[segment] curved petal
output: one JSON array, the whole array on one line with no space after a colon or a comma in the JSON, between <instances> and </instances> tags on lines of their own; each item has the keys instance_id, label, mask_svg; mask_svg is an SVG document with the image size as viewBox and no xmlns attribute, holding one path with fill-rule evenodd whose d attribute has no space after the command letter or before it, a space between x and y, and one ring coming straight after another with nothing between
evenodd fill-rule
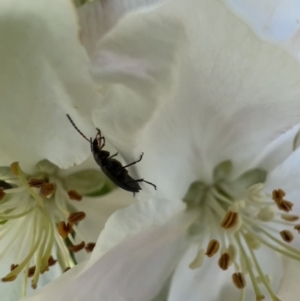
<instances>
[{"instance_id":1,"label":"curved petal","mask_svg":"<svg viewBox=\"0 0 300 301\"><path fill-rule=\"evenodd\" d=\"M229 5L229 7L246 21L260 37L275 42L280 45L287 48L292 53L296 55L300 60L300 43L299 38L300 30L300 6L298 1L292 0L279 0L275 1L269 0L256 1L250 0L245 0L241 1L235 0L225 0Z\"/></svg>"},{"instance_id":2,"label":"curved petal","mask_svg":"<svg viewBox=\"0 0 300 301\"><path fill-rule=\"evenodd\" d=\"M46 158L61 167L65 168L73 164L82 162L89 154L89 148L72 126L66 117L66 113L70 114L80 129L85 132L91 129L86 122L79 116L74 107L75 102L84 118L90 116L91 107L83 103L84 99L89 99L91 103L97 99L97 93L89 76L87 68L88 59L84 49L80 44L78 38L78 27L75 10L70 1L64 1L56 0L49 6L47 1L34 0L30 1L16 0L18 1L3 0L0 5L0 38L2 42L0 49L0 88L1 92L0 111L0 126L2 130L0 136L1 143L0 156L0 165L7 165L14 161L19 160L25 168L30 167L39 160Z\"/></svg>"},{"instance_id":3,"label":"curved petal","mask_svg":"<svg viewBox=\"0 0 300 301\"><path fill-rule=\"evenodd\" d=\"M67 273L60 279L51 283L38 292L34 295L23 300L34 301L41 300L46 301L54 300L61 301L71 299L75 301L81 301L86 300L87 294L90 301L106 300L107 301L122 301L129 300L133 301L150 300L157 295L175 267L184 246L182 239L184 233L181 228L175 228L173 223L150 231L144 231L130 238L108 252L99 259L88 269L83 271L79 271L79 266L75 272L70 271L70 278Z\"/></svg>"},{"instance_id":4,"label":"curved petal","mask_svg":"<svg viewBox=\"0 0 300 301\"><path fill-rule=\"evenodd\" d=\"M147 199L141 200L129 206L114 213L108 220L103 230L98 239L96 246L92 255L92 261L126 239L148 229L156 228L164 224L174 216L184 211L185 207L184 203L179 200L171 200L156 198L149 198Z\"/></svg>"},{"instance_id":5,"label":"curved petal","mask_svg":"<svg viewBox=\"0 0 300 301\"><path fill-rule=\"evenodd\" d=\"M122 208L134 203L135 199L133 198L132 194L120 189L116 189L111 192L101 197L95 198L85 198L80 202L74 204L77 209L86 213L86 218L80 222L78 228L83 237L79 237L77 239L78 243L82 242L82 238L87 242L96 242L98 238L100 233L103 229L107 220L113 213ZM76 255L76 259L80 262L89 257L85 252L78 252Z\"/></svg>"},{"instance_id":6,"label":"curved petal","mask_svg":"<svg viewBox=\"0 0 300 301\"><path fill-rule=\"evenodd\" d=\"M145 91L144 99L136 96L141 89L132 84L124 90L119 78L113 78L110 73L102 73L105 77L113 82L102 112L96 109L94 113L95 124L104 124L105 132L114 137L113 142L125 152L132 152L133 143L130 137L138 137L136 154L146 150L144 161L135 167L140 175L156 180L163 189L163 196L170 198L178 198L184 195L190 183L195 179L210 182L213 168L219 163L229 159L233 161L236 173L243 171L264 148L281 134L299 122L300 70L297 61L282 49L258 39L246 24L229 11L225 5L215 0L171 1L159 7L155 13L157 23L168 18L181 21L184 25L187 38L182 53L181 65L177 70L181 79L173 85L176 90L173 97L164 97L163 106L154 106L153 101L162 103L158 98L150 99ZM126 46L121 49L130 49L140 43L140 36L147 36L149 32L153 32L158 27L149 22L145 28L136 21L133 15L128 16L113 29L121 35L110 36L110 45L120 45L120 39ZM115 51L113 57L105 46L99 48L98 57L103 57L102 68L109 57L117 63L122 72L126 63L132 66L155 63L148 58L154 55L154 50L158 45L157 40L148 39L145 54L138 47L132 50L136 57L127 58ZM161 30L161 39L169 39L165 32ZM152 14L144 14L143 19L151 19ZM133 30L122 30L128 23ZM142 34L138 35L133 27L137 27ZM104 121L110 115L111 123ZM133 80L136 85L141 83L137 80Z\"/></svg>"},{"instance_id":7,"label":"curved petal","mask_svg":"<svg viewBox=\"0 0 300 301\"><path fill-rule=\"evenodd\" d=\"M299 300L300 290L299 284L297 280L299 278L299 274L300 266L299 262L293 261L295 260L285 259L284 264L285 273L280 284L280 286L278 292L278 297L282 300L296 301Z\"/></svg>"},{"instance_id":8,"label":"curved petal","mask_svg":"<svg viewBox=\"0 0 300 301\"><path fill-rule=\"evenodd\" d=\"M293 126L293 128L282 134L277 138L273 140L270 144L268 144L254 160L249 167L249 169L254 168L259 168L263 169L267 171L271 171L279 165L293 152L294 148L294 144L295 138L300 129L300 125Z\"/></svg>"},{"instance_id":9,"label":"curved petal","mask_svg":"<svg viewBox=\"0 0 300 301\"><path fill-rule=\"evenodd\" d=\"M186 253L176 269L172 280L168 301L180 301L184 300L195 301L201 300L212 301L220 300L225 301L239 300L240 291L235 287L231 280L231 275L236 271L231 267L226 271L222 271L218 266L218 256L216 255L211 258L205 258L203 265L199 268L195 270L189 269L189 265L194 258L197 251L198 246L194 245ZM276 289L279 285L279 281L283 273L282 266L280 260L273 250L262 248L255 252L260 261L262 270L267 273L274 275L272 282L272 286L276 293ZM256 300L249 276L246 276L246 301ZM266 301L268 295L266 291L262 288L262 292L266 297Z\"/></svg>"},{"instance_id":10,"label":"curved petal","mask_svg":"<svg viewBox=\"0 0 300 301\"><path fill-rule=\"evenodd\" d=\"M116 0L95 0L91 2L86 4L78 9L78 13L82 32L82 41L89 55L91 56L95 53L96 46L100 39L124 14L136 9L141 8L147 7L156 3L164 1L162 0L122 0L124 1Z\"/></svg>"},{"instance_id":11,"label":"curved petal","mask_svg":"<svg viewBox=\"0 0 300 301\"><path fill-rule=\"evenodd\" d=\"M116 145L120 144L129 148L135 145L135 140L139 132L154 114L155 110L162 107L164 102L172 93L174 84L178 79L178 72L174 72L178 64L180 49L182 42L182 24L170 18L161 18L155 9L129 14L120 21L100 42L96 53L91 65L91 71L95 79L103 85L115 84L112 89L105 91L104 99L98 104L93 113L93 119L96 125L100 127L108 138Z\"/></svg>"}]
</instances>

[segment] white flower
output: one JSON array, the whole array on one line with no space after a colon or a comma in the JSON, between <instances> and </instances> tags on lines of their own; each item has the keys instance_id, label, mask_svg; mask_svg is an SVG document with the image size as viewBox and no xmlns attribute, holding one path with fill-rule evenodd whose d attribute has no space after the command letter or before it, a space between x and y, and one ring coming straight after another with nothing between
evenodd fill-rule
<instances>
[{"instance_id":1,"label":"white flower","mask_svg":"<svg viewBox=\"0 0 300 301\"><path fill-rule=\"evenodd\" d=\"M154 299L166 287L167 295L162 295L160 300L239 300L262 299L263 295L274 300L282 273L281 261L274 249L288 258L300 259L300 253L291 244L294 221L292 202L296 208L299 195L299 149L293 150L294 139L299 129L300 101L300 75L298 62L285 51L258 39L249 28L220 2L215 0L174 0L152 11L128 15L100 41L92 69L96 79L107 84L108 89L104 99L94 110L94 121L129 159L145 152L143 161L136 166L139 175L158 185L157 195L150 187L142 186L152 197L139 195L139 202L117 212L109 219L88 264L80 265L27 300L86 300L118 301L123 300L144 301Z\"/></svg>"},{"instance_id":2,"label":"white flower","mask_svg":"<svg viewBox=\"0 0 300 301\"><path fill-rule=\"evenodd\" d=\"M294 231L290 209L299 196L298 172L299 150L293 151L293 140L300 127L292 127L299 122L299 87L300 78L298 62L285 51L258 39L248 27L236 17L220 1L204 0L172 1L149 13L132 14L124 18L100 43L92 70L96 78L109 84L113 83L103 101L94 112L94 120L128 157L138 156L140 152L145 151L143 162L136 166L139 175L158 185L157 195L152 191L152 187L143 186L152 197L140 195L140 202L117 212L108 221L88 264L72 270L58 281L54 282L27 300L66 300L83 300L88 296L89 300L152 300L167 284L167 300L235 300L240 293L248 300L270 296L277 301L275 295L282 273L280 260L273 248L277 248L288 257L300 258L300 253L287 243L293 239L289 231L278 233L282 214L283 230ZM224 269L229 264L228 271L222 271L219 265ZM202 266L203 253L207 253ZM285 198L281 189L288 193ZM181 24L184 28L183 39Z\"/></svg>"},{"instance_id":3,"label":"white flower","mask_svg":"<svg viewBox=\"0 0 300 301\"><path fill-rule=\"evenodd\" d=\"M82 170L90 166L100 169L93 161L82 166L64 171L62 169L81 163L90 155L90 145L83 140L66 117L67 113L71 115L79 128L87 134L96 135L90 120L92 103L98 101L98 92L88 73L89 58L79 40L79 28L75 8L70 1L16 0L18 1L3 0L0 4L0 36L1 40L0 53L0 89L1 93L0 108L1 145L0 152L0 259L1 299L12 301L18 300L29 291L31 287L39 287L61 274L65 268L74 266L75 260L80 261L86 258L69 251L66 245L66 238L75 246L85 240L84 250L91 251L94 244L87 243L95 241L109 215L117 209L132 202L131 195L125 195L118 190L100 198L82 198L78 191L89 194L105 188L106 181L97 170ZM85 99L89 99L89 106L85 103Z\"/></svg>"}]
</instances>

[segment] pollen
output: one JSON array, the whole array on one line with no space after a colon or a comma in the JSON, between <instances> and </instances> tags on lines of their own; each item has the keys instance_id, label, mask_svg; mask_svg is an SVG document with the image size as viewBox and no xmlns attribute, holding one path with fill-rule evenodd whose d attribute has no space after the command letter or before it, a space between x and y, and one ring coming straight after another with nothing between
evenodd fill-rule
<instances>
[{"instance_id":1,"label":"pollen","mask_svg":"<svg viewBox=\"0 0 300 301\"><path fill-rule=\"evenodd\" d=\"M220 245L218 241L214 239L210 241L207 247L205 255L209 256L207 257L211 257L213 256L218 252Z\"/></svg>"},{"instance_id":2,"label":"pollen","mask_svg":"<svg viewBox=\"0 0 300 301\"><path fill-rule=\"evenodd\" d=\"M229 253L223 253L220 258L218 262L219 267L223 270L227 270L229 266L231 259Z\"/></svg>"},{"instance_id":3,"label":"pollen","mask_svg":"<svg viewBox=\"0 0 300 301\"><path fill-rule=\"evenodd\" d=\"M5 193L3 188L0 188L0 201L3 200L6 194L7 193Z\"/></svg>"},{"instance_id":4,"label":"pollen","mask_svg":"<svg viewBox=\"0 0 300 301\"><path fill-rule=\"evenodd\" d=\"M291 202L283 199L283 198L286 194L285 193L282 189L277 189L279 190L274 190L272 194L272 197L277 206L279 210L286 212L290 212L291 211L294 204Z\"/></svg>"},{"instance_id":5,"label":"pollen","mask_svg":"<svg viewBox=\"0 0 300 301\"><path fill-rule=\"evenodd\" d=\"M31 179L28 183L29 186L32 187L41 188L44 183L45 185L46 181L43 179Z\"/></svg>"},{"instance_id":6,"label":"pollen","mask_svg":"<svg viewBox=\"0 0 300 301\"><path fill-rule=\"evenodd\" d=\"M75 190L70 190L69 189L68 194L70 200L81 201L82 199L82 195L81 195Z\"/></svg>"},{"instance_id":7,"label":"pollen","mask_svg":"<svg viewBox=\"0 0 300 301\"><path fill-rule=\"evenodd\" d=\"M238 223L238 219L239 217L237 212L236 212L231 211L227 212L222 222L221 223L221 227L225 229L229 229L235 227Z\"/></svg>"},{"instance_id":8,"label":"pollen","mask_svg":"<svg viewBox=\"0 0 300 301\"><path fill-rule=\"evenodd\" d=\"M246 286L246 282L243 274L241 273L233 273L232 276L232 280L234 284L238 289L242 289Z\"/></svg>"},{"instance_id":9,"label":"pollen","mask_svg":"<svg viewBox=\"0 0 300 301\"><path fill-rule=\"evenodd\" d=\"M40 192L43 197L48 197L52 195L55 191L55 184L51 183L43 183L41 186Z\"/></svg>"},{"instance_id":10,"label":"pollen","mask_svg":"<svg viewBox=\"0 0 300 301\"><path fill-rule=\"evenodd\" d=\"M82 242L76 245L70 245L69 248L72 252L76 252L75 253L80 251L85 248L85 243L83 240Z\"/></svg>"},{"instance_id":11,"label":"pollen","mask_svg":"<svg viewBox=\"0 0 300 301\"><path fill-rule=\"evenodd\" d=\"M280 232L281 237L285 242L290 243L292 242L294 237L292 233L291 232L287 230L284 230Z\"/></svg>"},{"instance_id":12,"label":"pollen","mask_svg":"<svg viewBox=\"0 0 300 301\"><path fill-rule=\"evenodd\" d=\"M91 253L93 250L96 244L94 243L88 243L85 247L85 249L87 253Z\"/></svg>"},{"instance_id":13,"label":"pollen","mask_svg":"<svg viewBox=\"0 0 300 301\"><path fill-rule=\"evenodd\" d=\"M66 224L65 222L61 221L62 222L58 223L57 228L59 235L63 238L69 237L68 236L68 234L72 233L73 229L71 224L69 223Z\"/></svg>"},{"instance_id":14,"label":"pollen","mask_svg":"<svg viewBox=\"0 0 300 301\"><path fill-rule=\"evenodd\" d=\"M83 220L86 216L85 212L79 211L81 212L75 212L70 214L68 218L68 222L71 224L74 224L79 222Z\"/></svg>"}]
</instances>

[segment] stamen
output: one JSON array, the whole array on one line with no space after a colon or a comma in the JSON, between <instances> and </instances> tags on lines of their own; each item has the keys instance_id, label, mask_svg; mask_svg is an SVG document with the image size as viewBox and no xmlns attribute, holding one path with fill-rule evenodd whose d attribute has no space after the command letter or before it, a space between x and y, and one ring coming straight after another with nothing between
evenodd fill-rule
<instances>
[{"instance_id":1,"label":"stamen","mask_svg":"<svg viewBox=\"0 0 300 301\"><path fill-rule=\"evenodd\" d=\"M55 265L57 261L57 260L54 259L53 256L50 256L48 260L48 265L51 266Z\"/></svg>"},{"instance_id":2,"label":"stamen","mask_svg":"<svg viewBox=\"0 0 300 301\"><path fill-rule=\"evenodd\" d=\"M5 193L3 188L1 186L0 191L0 201L3 200L4 196L5 198L6 193Z\"/></svg>"},{"instance_id":3,"label":"stamen","mask_svg":"<svg viewBox=\"0 0 300 301\"><path fill-rule=\"evenodd\" d=\"M207 247L205 255L207 255L209 258L213 256L218 252L220 245L218 241L214 239L210 241Z\"/></svg>"},{"instance_id":4,"label":"stamen","mask_svg":"<svg viewBox=\"0 0 300 301\"><path fill-rule=\"evenodd\" d=\"M286 194L285 193L282 189L277 189L279 190L274 190L272 193L272 198L276 204L279 210L281 210L287 212L291 211L294 204L291 202L283 199L283 198Z\"/></svg>"},{"instance_id":5,"label":"stamen","mask_svg":"<svg viewBox=\"0 0 300 301\"><path fill-rule=\"evenodd\" d=\"M81 211L79 212L75 212L70 214L68 218L68 222L72 224L78 223L79 222L83 220L86 216L85 212Z\"/></svg>"},{"instance_id":6,"label":"stamen","mask_svg":"<svg viewBox=\"0 0 300 301\"><path fill-rule=\"evenodd\" d=\"M63 272L64 273L71 269L70 267L66 267Z\"/></svg>"},{"instance_id":7,"label":"stamen","mask_svg":"<svg viewBox=\"0 0 300 301\"><path fill-rule=\"evenodd\" d=\"M36 268L36 266L33 266L29 268L28 271L28 277L32 277L34 275Z\"/></svg>"},{"instance_id":8,"label":"stamen","mask_svg":"<svg viewBox=\"0 0 300 301\"><path fill-rule=\"evenodd\" d=\"M229 266L231 259L229 253L223 253L220 258L218 262L219 267L223 270L227 270Z\"/></svg>"},{"instance_id":9,"label":"stamen","mask_svg":"<svg viewBox=\"0 0 300 301\"><path fill-rule=\"evenodd\" d=\"M70 200L81 201L82 199L82 195L81 195L75 190L70 190L68 191L68 195L70 199Z\"/></svg>"},{"instance_id":10,"label":"stamen","mask_svg":"<svg viewBox=\"0 0 300 301\"><path fill-rule=\"evenodd\" d=\"M294 226L294 229L298 231L299 234L300 232L300 224L298 224Z\"/></svg>"},{"instance_id":11,"label":"stamen","mask_svg":"<svg viewBox=\"0 0 300 301\"><path fill-rule=\"evenodd\" d=\"M205 253L204 249L200 249L197 254L193 261L190 263L189 268L193 270L199 268L203 263L204 258L205 254Z\"/></svg>"},{"instance_id":12,"label":"stamen","mask_svg":"<svg viewBox=\"0 0 300 301\"><path fill-rule=\"evenodd\" d=\"M57 229L60 236L65 239L66 237L67 239L68 234L72 233L72 225L70 223L66 224L63 221L61 222L57 225Z\"/></svg>"},{"instance_id":13,"label":"stamen","mask_svg":"<svg viewBox=\"0 0 300 301\"><path fill-rule=\"evenodd\" d=\"M42 187L42 185L46 183L44 179L31 179L28 183L29 187L33 187L38 188Z\"/></svg>"},{"instance_id":14,"label":"stamen","mask_svg":"<svg viewBox=\"0 0 300 301\"><path fill-rule=\"evenodd\" d=\"M20 175L19 174L20 169L19 166L19 162L14 162L10 165L11 169L11 172L16 176Z\"/></svg>"},{"instance_id":15,"label":"stamen","mask_svg":"<svg viewBox=\"0 0 300 301\"><path fill-rule=\"evenodd\" d=\"M74 253L81 251L84 247L85 249L85 243L83 240L80 244L74 245L70 245L69 248L72 252L76 252Z\"/></svg>"},{"instance_id":16,"label":"stamen","mask_svg":"<svg viewBox=\"0 0 300 301\"><path fill-rule=\"evenodd\" d=\"M246 282L243 274L241 273L236 273L232 274L232 280L234 284L238 289L242 289L246 286Z\"/></svg>"},{"instance_id":17,"label":"stamen","mask_svg":"<svg viewBox=\"0 0 300 301\"><path fill-rule=\"evenodd\" d=\"M272 206L266 206L262 208L257 215L258 219L265 222L271 221L274 217L275 216L275 212Z\"/></svg>"},{"instance_id":18,"label":"stamen","mask_svg":"<svg viewBox=\"0 0 300 301\"><path fill-rule=\"evenodd\" d=\"M11 264L10 269L10 271L12 271L19 266L17 265L19 264L14 265L16 264Z\"/></svg>"},{"instance_id":19,"label":"stamen","mask_svg":"<svg viewBox=\"0 0 300 301\"><path fill-rule=\"evenodd\" d=\"M47 197L51 195L55 192L55 188L56 188L55 184L51 183L45 183L43 184L42 184L40 192L42 196Z\"/></svg>"},{"instance_id":20,"label":"stamen","mask_svg":"<svg viewBox=\"0 0 300 301\"><path fill-rule=\"evenodd\" d=\"M282 219L287 221L292 222L299 220L299 216L295 215L283 214L281 216Z\"/></svg>"},{"instance_id":21,"label":"stamen","mask_svg":"<svg viewBox=\"0 0 300 301\"><path fill-rule=\"evenodd\" d=\"M93 250L96 244L94 243L88 243L85 247L85 249L87 253L91 253Z\"/></svg>"},{"instance_id":22,"label":"stamen","mask_svg":"<svg viewBox=\"0 0 300 301\"><path fill-rule=\"evenodd\" d=\"M282 238L285 242L290 243L292 242L294 237L292 233L291 232L287 230L284 230L280 232L280 234Z\"/></svg>"},{"instance_id":23,"label":"stamen","mask_svg":"<svg viewBox=\"0 0 300 301\"><path fill-rule=\"evenodd\" d=\"M228 211L225 216L222 222L221 223L221 227L225 229L229 229L235 227L238 223L239 216L237 212L229 211Z\"/></svg>"}]
</instances>

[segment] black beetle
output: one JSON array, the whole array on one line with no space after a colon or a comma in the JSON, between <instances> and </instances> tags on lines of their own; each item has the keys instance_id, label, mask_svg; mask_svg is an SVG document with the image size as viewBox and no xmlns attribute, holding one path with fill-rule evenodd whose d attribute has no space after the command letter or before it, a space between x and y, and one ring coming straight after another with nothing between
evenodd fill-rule
<instances>
[{"instance_id":1,"label":"black beetle","mask_svg":"<svg viewBox=\"0 0 300 301\"><path fill-rule=\"evenodd\" d=\"M128 173L127 167L131 166L141 161L143 157L143 153L141 154L140 159L129 164L124 166L117 160L112 158L118 155L118 153L110 156L110 152L103 150L105 143L105 137L102 136L100 130L96 128L97 132L96 136L93 140L92 138L88 139L77 127L69 115L67 114L68 119L77 131L81 134L83 138L90 142L91 147L91 151L97 164L99 165L103 173L115 184L121 188L127 191L133 192L134 194L140 192L141 188L138 182L144 182L153 186L156 190L156 185L147 181L143 179L133 179Z\"/></svg>"}]
</instances>

